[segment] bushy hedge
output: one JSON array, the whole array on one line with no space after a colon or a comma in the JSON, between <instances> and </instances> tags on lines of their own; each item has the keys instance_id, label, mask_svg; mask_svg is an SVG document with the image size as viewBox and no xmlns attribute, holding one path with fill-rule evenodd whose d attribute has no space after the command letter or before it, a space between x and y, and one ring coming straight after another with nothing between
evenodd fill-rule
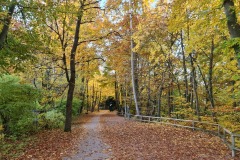
<instances>
[{"instance_id":1,"label":"bushy hedge","mask_svg":"<svg viewBox=\"0 0 240 160\"><path fill-rule=\"evenodd\" d=\"M44 113L39 114L38 119L38 125L40 128L51 129L56 128L60 128L64 126L64 124L65 116L60 112L56 110L52 110Z\"/></svg>"},{"instance_id":2,"label":"bushy hedge","mask_svg":"<svg viewBox=\"0 0 240 160\"><path fill-rule=\"evenodd\" d=\"M36 102L40 95L39 91L33 87L29 85L20 83L20 82L19 78L14 76L8 75L4 75L0 77L0 122L2 125L4 130L3 132L7 135L21 135L35 130L35 127L33 123L34 116L33 111L34 110L36 106Z\"/></svg>"},{"instance_id":3,"label":"bushy hedge","mask_svg":"<svg viewBox=\"0 0 240 160\"><path fill-rule=\"evenodd\" d=\"M74 98L73 100L72 107L72 114L73 116L77 116L79 113L79 109L82 104L82 103L83 102L78 99ZM56 106L57 106L56 108L57 110L65 115L66 107L66 100L60 100L56 102Z\"/></svg>"}]
</instances>

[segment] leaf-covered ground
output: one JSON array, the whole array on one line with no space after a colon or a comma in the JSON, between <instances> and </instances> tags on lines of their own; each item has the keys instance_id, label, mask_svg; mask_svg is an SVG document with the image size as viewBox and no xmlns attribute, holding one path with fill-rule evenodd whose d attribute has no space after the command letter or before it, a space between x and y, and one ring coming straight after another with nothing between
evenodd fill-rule
<instances>
[{"instance_id":1,"label":"leaf-covered ground","mask_svg":"<svg viewBox=\"0 0 240 160\"><path fill-rule=\"evenodd\" d=\"M91 116L92 116L91 120L87 123L86 122L83 126L85 130L86 134L79 144L79 146L78 151L74 154L70 156L62 158L64 159L62 160L98 160L109 159L110 156L111 158L111 150L110 146L104 143L103 142L101 137L99 133L100 129L100 117L108 112L106 111L102 111L99 113L92 113Z\"/></svg>"},{"instance_id":2,"label":"leaf-covered ground","mask_svg":"<svg viewBox=\"0 0 240 160\"><path fill-rule=\"evenodd\" d=\"M75 159L73 157L82 157L87 153L83 148L89 150L91 154L87 155L90 160L89 156L95 155L94 159L101 159L100 157L96 158L96 155L104 156L100 154L93 154L92 152L102 151L106 155L110 157L106 159L121 160L125 159L138 160L240 160L239 156L234 159L231 156L231 152L219 138L199 131L195 131L163 125L143 123L126 120L122 117L117 116L115 112L104 111L104 113L96 113L83 116L74 122L72 132L70 133L66 133L61 130L44 131L30 138L27 146L24 146L22 155L12 158L16 151L13 147L9 152L0 152L5 154L0 155L0 159L33 160L54 160L66 158L69 159ZM95 128L90 128L90 130L85 127L87 123L94 123ZM108 146L107 150L99 144L95 142L94 138L98 138L98 141L102 142L103 146ZM91 121L97 116L101 116L95 120ZM80 144L86 144L90 147L83 146ZM22 143L20 140L14 143Z\"/></svg>"},{"instance_id":3,"label":"leaf-covered ground","mask_svg":"<svg viewBox=\"0 0 240 160\"><path fill-rule=\"evenodd\" d=\"M231 156L231 151L223 143L219 138L199 131L194 131L186 129L157 124L142 123L124 120L122 117L118 117L111 113L109 113L101 118L102 131L101 131L104 141L112 147L113 156L112 159L127 159L150 160L157 160L155 159L164 160L229 160L233 159ZM234 158L237 160L238 158Z\"/></svg>"},{"instance_id":4,"label":"leaf-covered ground","mask_svg":"<svg viewBox=\"0 0 240 160\"><path fill-rule=\"evenodd\" d=\"M84 129L81 125L87 122L91 119L91 116L84 115L74 121L73 123L72 132L70 133L63 132L63 130L62 129L48 130L42 132L36 135L34 135L28 138L28 140L27 145L21 148L22 151L18 149L14 148L14 146L19 146L19 144L23 144L27 142L22 140L14 141L8 144L13 146L6 152L4 152L0 151L0 160L8 160L12 159L21 160L56 160L60 159L74 153L78 150L80 140L85 138L85 133Z\"/></svg>"}]
</instances>

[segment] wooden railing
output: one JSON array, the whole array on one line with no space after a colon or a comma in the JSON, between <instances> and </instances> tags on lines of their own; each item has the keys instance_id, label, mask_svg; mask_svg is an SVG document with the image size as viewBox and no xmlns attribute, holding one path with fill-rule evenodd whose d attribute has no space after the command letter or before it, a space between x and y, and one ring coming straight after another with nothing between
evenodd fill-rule
<instances>
[{"instance_id":1,"label":"wooden railing","mask_svg":"<svg viewBox=\"0 0 240 160\"><path fill-rule=\"evenodd\" d=\"M159 123L180 127L186 128L194 130L199 130L210 133L214 135L219 136L227 145L231 150L232 152L232 157L234 157L236 156L236 152L240 152L240 134L237 134L230 131L218 124L206 122L197 121L193 120L186 120L173 118L161 117L144 116L140 115L125 114L124 117L129 119L133 119L137 121L151 123Z\"/></svg>"}]
</instances>

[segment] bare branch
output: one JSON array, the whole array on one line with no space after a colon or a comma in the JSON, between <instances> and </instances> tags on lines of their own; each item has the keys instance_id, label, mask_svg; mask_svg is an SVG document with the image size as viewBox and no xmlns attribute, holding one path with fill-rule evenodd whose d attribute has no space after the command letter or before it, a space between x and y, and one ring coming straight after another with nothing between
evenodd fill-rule
<instances>
[{"instance_id":1,"label":"bare branch","mask_svg":"<svg viewBox=\"0 0 240 160\"><path fill-rule=\"evenodd\" d=\"M91 9L97 9L105 11L105 9L100 8L102 7L95 6L93 7L84 8L83 11L85 11Z\"/></svg>"},{"instance_id":2,"label":"bare branch","mask_svg":"<svg viewBox=\"0 0 240 160\"><path fill-rule=\"evenodd\" d=\"M48 27L59 36L60 36L60 34L57 30L52 27L54 26L48 25L46 22L47 27Z\"/></svg>"},{"instance_id":3,"label":"bare branch","mask_svg":"<svg viewBox=\"0 0 240 160\"><path fill-rule=\"evenodd\" d=\"M84 40L85 41L81 41L77 44L79 45L83 43L93 42L96 41L106 38L111 35L114 34L121 37L121 36L118 32L114 31L110 32L104 36L98 37L94 39Z\"/></svg>"},{"instance_id":4,"label":"bare branch","mask_svg":"<svg viewBox=\"0 0 240 160\"><path fill-rule=\"evenodd\" d=\"M89 62L95 60L103 60L101 61L106 62L106 60L104 58L100 57L96 58L94 58L84 61L85 62Z\"/></svg>"},{"instance_id":5,"label":"bare branch","mask_svg":"<svg viewBox=\"0 0 240 160\"><path fill-rule=\"evenodd\" d=\"M80 23L83 24L95 22L96 21L89 20L91 21L86 21Z\"/></svg>"}]
</instances>

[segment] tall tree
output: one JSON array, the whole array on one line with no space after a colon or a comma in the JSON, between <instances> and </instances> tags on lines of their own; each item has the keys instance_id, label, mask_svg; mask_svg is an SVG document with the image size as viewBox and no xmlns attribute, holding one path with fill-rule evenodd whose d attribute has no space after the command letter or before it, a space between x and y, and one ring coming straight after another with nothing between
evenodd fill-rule
<instances>
[{"instance_id":1,"label":"tall tree","mask_svg":"<svg viewBox=\"0 0 240 160\"><path fill-rule=\"evenodd\" d=\"M67 96L66 111L66 118L64 131L67 132L71 131L72 113L72 104L74 91L75 85L76 74L75 65L76 61L75 56L76 58L76 53L79 41L80 25L81 25L84 9L83 11L85 4L85 0L81 0L83 1L80 1L80 6L78 12L75 31L74 38L74 40L70 54L70 80L69 77L67 77L68 81L68 86L69 84ZM68 76L67 71L66 74L66 76ZM65 61L64 63L66 63Z\"/></svg>"},{"instance_id":2,"label":"tall tree","mask_svg":"<svg viewBox=\"0 0 240 160\"><path fill-rule=\"evenodd\" d=\"M130 39L131 47L131 67L132 83L133 95L135 104L136 114L137 115L141 114L140 113L139 106L139 94L138 85L137 70L136 65L137 67L137 53L133 51L134 46L134 42L132 37L133 31L133 9L132 2L133 1L129 0L130 16L130 31L131 41Z\"/></svg>"},{"instance_id":3,"label":"tall tree","mask_svg":"<svg viewBox=\"0 0 240 160\"><path fill-rule=\"evenodd\" d=\"M46 3L40 3L42 11L38 13L42 18L38 21L41 25L42 29L47 26L49 32L53 35L51 38L51 45L56 46L56 50L59 50L55 54L57 61L61 60L63 62L58 62L58 65L64 70L67 84L68 88L67 92L66 115L64 131L68 132L71 131L72 111L72 104L76 82L77 73L76 72L76 64L81 64L84 62L80 62L75 58L78 58L82 50L78 50L80 45L84 45L93 41L96 41L99 37L99 35L97 39L97 33L94 32L94 26L93 22L96 20L97 12L100 8L99 5L99 1L94 0L90 0L70 1L65 0L56 2L47 1ZM42 31L46 33L46 29ZM81 34L81 31L84 32L84 34Z\"/></svg>"},{"instance_id":4,"label":"tall tree","mask_svg":"<svg viewBox=\"0 0 240 160\"><path fill-rule=\"evenodd\" d=\"M234 40L237 42L235 42L232 47L234 48L238 63L238 69L240 69L240 45L239 40L238 40L235 38L240 38L240 23L239 25L235 9L234 0L224 0L223 3L224 9L226 16L227 20L227 24L228 30L232 39L236 39Z\"/></svg>"},{"instance_id":5,"label":"tall tree","mask_svg":"<svg viewBox=\"0 0 240 160\"><path fill-rule=\"evenodd\" d=\"M10 25L14 11L17 1L16 0L12 0L14 1L11 1L8 7L7 6L8 9L6 17L4 17L3 21L2 19L3 23L3 26L0 33L0 51L3 47L4 45L5 42L6 44L6 40Z\"/></svg>"}]
</instances>

